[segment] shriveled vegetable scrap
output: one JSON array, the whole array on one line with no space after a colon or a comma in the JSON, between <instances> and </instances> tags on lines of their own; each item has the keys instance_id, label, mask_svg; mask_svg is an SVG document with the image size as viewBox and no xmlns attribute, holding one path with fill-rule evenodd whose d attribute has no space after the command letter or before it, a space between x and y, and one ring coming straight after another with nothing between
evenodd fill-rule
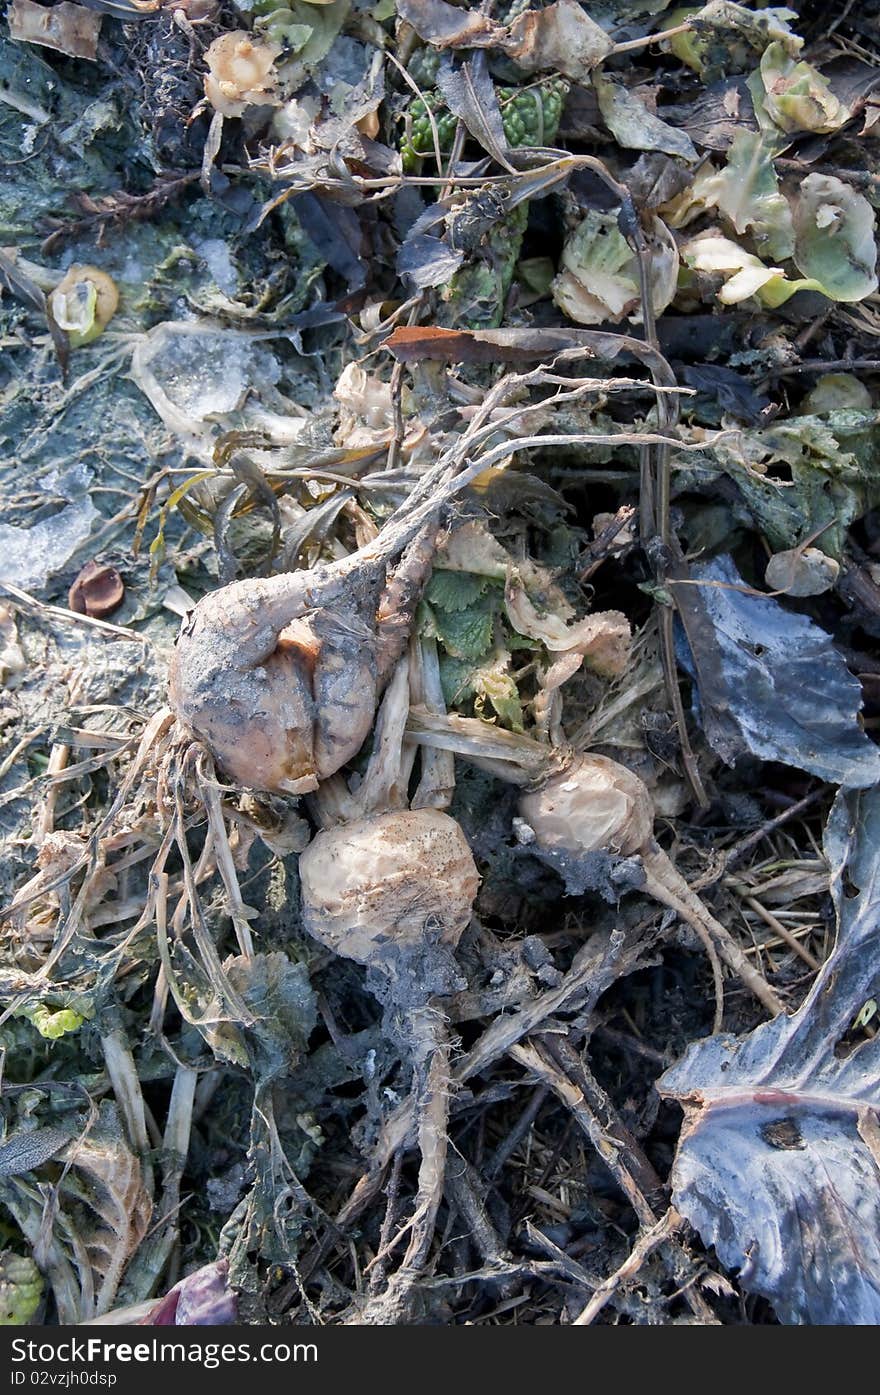
<instances>
[{"instance_id":1,"label":"shriveled vegetable scrap","mask_svg":"<svg viewBox=\"0 0 880 1395\"><path fill-rule=\"evenodd\" d=\"M208 0L89 0L89 8L15 0L0 48L0 463L0 878L0 1226L0 1323L500 1325L863 1323L878 1316L875 911L880 654L880 375L877 253L880 58L875 23L859 7L504 0L476 7L437 1L264 0L224 8Z\"/></svg>"}]
</instances>

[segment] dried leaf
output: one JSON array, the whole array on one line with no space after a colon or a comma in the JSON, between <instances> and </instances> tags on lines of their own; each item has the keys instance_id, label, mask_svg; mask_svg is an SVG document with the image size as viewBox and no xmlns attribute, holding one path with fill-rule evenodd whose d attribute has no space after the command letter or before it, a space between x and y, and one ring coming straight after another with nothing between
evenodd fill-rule
<instances>
[{"instance_id":1,"label":"dried leaf","mask_svg":"<svg viewBox=\"0 0 880 1395\"><path fill-rule=\"evenodd\" d=\"M17 41L34 43L74 57L95 61L102 16L68 0L46 7L31 0L12 0L8 15L10 37Z\"/></svg>"},{"instance_id":2,"label":"dried leaf","mask_svg":"<svg viewBox=\"0 0 880 1395\"><path fill-rule=\"evenodd\" d=\"M417 326L397 328L384 344L401 363L426 359L449 363L528 363L538 361L550 362L559 355L570 354L589 360L612 361L622 354L629 355L646 364L659 382L672 383L675 379L664 357L642 341L626 335L586 330L564 329L507 329L472 331Z\"/></svg>"},{"instance_id":3,"label":"dried leaf","mask_svg":"<svg viewBox=\"0 0 880 1395\"><path fill-rule=\"evenodd\" d=\"M437 76L437 85L449 110L461 120L475 139L503 167L512 172L514 168L509 159L510 149L505 133L494 85L489 74L484 54L479 54L456 70L448 59L441 63Z\"/></svg>"},{"instance_id":4,"label":"dried leaf","mask_svg":"<svg viewBox=\"0 0 880 1395\"><path fill-rule=\"evenodd\" d=\"M590 18L581 5L571 0L559 0L542 10L527 10L514 21L500 46L525 72L554 71L576 81L584 81L613 49L613 43L606 32Z\"/></svg>"},{"instance_id":5,"label":"dried leaf","mask_svg":"<svg viewBox=\"0 0 880 1395\"><path fill-rule=\"evenodd\" d=\"M83 1316L97 1316L110 1309L128 1263L147 1233L152 1215L152 1203L145 1189L141 1165L123 1138L114 1107L103 1104L98 1122L85 1137L68 1144L64 1160L70 1165L60 1189L59 1227L70 1239L84 1294L94 1296Z\"/></svg>"},{"instance_id":6,"label":"dried leaf","mask_svg":"<svg viewBox=\"0 0 880 1395\"><path fill-rule=\"evenodd\" d=\"M474 8L458 8L441 0L397 0L397 13L399 18L409 24L424 42L445 48L491 46L503 27Z\"/></svg>"},{"instance_id":7,"label":"dried leaf","mask_svg":"<svg viewBox=\"0 0 880 1395\"><path fill-rule=\"evenodd\" d=\"M698 159L697 151L687 133L668 124L649 111L636 95L621 83L614 81L603 74L596 73L593 80L603 120L620 145L627 149L660 151L693 162Z\"/></svg>"},{"instance_id":8,"label":"dried leaf","mask_svg":"<svg viewBox=\"0 0 880 1395\"><path fill-rule=\"evenodd\" d=\"M425 42L444 48L500 48L527 73L554 71L575 80L584 80L613 49L613 43L605 31L590 18L575 0L559 0L540 11L528 10L508 26L497 23L473 8L457 8L440 0L398 0L397 9L399 17L407 22Z\"/></svg>"},{"instance_id":9,"label":"dried leaf","mask_svg":"<svg viewBox=\"0 0 880 1395\"><path fill-rule=\"evenodd\" d=\"M455 251L442 239L426 234L408 235L399 250L396 265L398 275L406 278L413 288L419 290L446 284L465 259L464 251Z\"/></svg>"}]
</instances>

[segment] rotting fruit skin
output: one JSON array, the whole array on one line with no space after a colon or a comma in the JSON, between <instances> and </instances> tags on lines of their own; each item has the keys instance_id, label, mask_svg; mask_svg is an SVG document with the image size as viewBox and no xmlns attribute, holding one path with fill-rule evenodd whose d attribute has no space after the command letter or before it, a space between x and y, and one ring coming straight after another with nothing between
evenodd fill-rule
<instances>
[{"instance_id":1,"label":"rotting fruit skin","mask_svg":"<svg viewBox=\"0 0 880 1395\"><path fill-rule=\"evenodd\" d=\"M299 858L304 921L309 932L334 952L358 962L375 964L432 941L454 948L470 920L480 880L471 850L456 820L438 809L394 811L321 831Z\"/></svg>"},{"instance_id":2,"label":"rotting fruit skin","mask_svg":"<svg viewBox=\"0 0 880 1395\"><path fill-rule=\"evenodd\" d=\"M577 855L595 851L612 851L624 856L631 856L649 845L652 839L654 811L648 791L640 778L616 762L602 756L590 754L579 756L560 774L553 775L536 790L523 795L520 801L520 814L533 830L540 847Z\"/></svg>"}]
</instances>

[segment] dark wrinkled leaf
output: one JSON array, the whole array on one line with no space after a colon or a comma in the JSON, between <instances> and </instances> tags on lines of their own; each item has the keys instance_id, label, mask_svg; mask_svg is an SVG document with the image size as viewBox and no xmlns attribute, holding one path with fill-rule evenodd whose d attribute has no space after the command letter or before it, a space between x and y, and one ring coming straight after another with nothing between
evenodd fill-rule
<instances>
[{"instance_id":1,"label":"dark wrinkled leaf","mask_svg":"<svg viewBox=\"0 0 880 1395\"><path fill-rule=\"evenodd\" d=\"M237 957L225 961L224 968L230 982L250 1012L253 1024L244 1034L247 1051L255 1078L262 1084L293 1068L299 1059L315 1020L315 1002L305 963L292 963L281 951L255 955L252 959Z\"/></svg>"},{"instance_id":2,"label":"dark wrinkled leaf","mask_svg":"<svg viewBox=\"0 0 880 1395\"><path fill-rule=\"evenodd\" d=\"M517 855L535 858L556 873L564 883L566 896L581 896L590 891L596 892L608 903L617 905L626 892L640 890L644 884L644 872L640 860L634 857L626 858L616 856L604 851L595 851L577 855L557 849L542 849L535 844L517 848Z\"/></svg>"},{"instance_id":3,"label":"dark wrinkled leaf","mask_svg":"<svg viewBox=\"0 0 880 1395\"><path fill-rule=\"evenodd\" d=\"M824 836L838 926L837 943L801 1009L792 1017L778 1017L742 1039L721 1035L696 1043L657 1085L663 1095L681 1100L687 1116L673 1172L674 1203L749 1289L767 1296L784 1322L822 1324L875 1324L880 1322L880 1129L876 1110L880 1091L880 1036L843 1051L837 1049L866 1000L875 994L880 938L880 790L840 792Z\"/></svg>"},{"instance_id":4,"label":"dark wrinkled leaf","mask_svg":"<svg viewBox=\"0 0 880 1395\"><path fill-rule=\"evenodd\" d=\"M719 364L695 364L684 367L681 374L683 382L705 394L725 412L750 425L758 425L767 422L772 405L768 399L755 392L746 378L732 369Z\"/></svg>"},{"instance_id":5,"label":"dark wrinkled leaf","mask_svg":"<svg viewBox=\"0 0 880 1395\"><path fill-rule=\"evenodd\" d=\"M398 275L407 278L413 288L422 289L445 284L464 261L464 252L453 251L443 239L424 234L408 237L399 250L396 265Z\"/></svg>"},{"instance_id":6,"label":"dark wrinkled leaf","mask_svg":"<svg viewBox=\"0 0 880 1395\"><path fill-rule=\"evenodd\" d=\"M323 538L331 527L344 507L354 496L353 491L342 490L307 510L286 532L284 552L279 564L279 570L294 570L299 564L300 553L308 541Z\"/></svg>"},{"instance_id":7,"label":"dark wrinkled leaf","mask_svg":"<svg viewBox=\"0 0 880 1395\"><path fill-rule=\"evenodd\" d=\"M70 1134L51 1127L15 1133L0 1146L0 1179L16 1176L41 1166L59 1153L70 1141Z\"/></svg>"},{"instance_id":8,"label":"dark wrinkled leaf","mask_svg":"<svg viewBox=\"0 0 880 1395\"><path fill-rule=\"evenodd\" d=\"M509 146L504 132L503 123L494 85L489 74L484 54L476 54L473 59L456 69L448 58L441 63L437 76L437 84L450 111L462 121L470 133L493 158L507 170L515 172L509 158Z\"/></svg>"},{"instance_id":9,"label":"dark wrinkled leaf","mask_svg":"<svg viewBox=\"0 0 880 1395\"><path fill-rule=\"evenodd\" d=\"M361 225L353 209L329 202L315 193L302 193L297 200L297 215L303 228L332 268L346 279L349 291L361 288L366 283L367 268L360 254L362 235Z\"/></svg>"},{"instance_id":10,"label":"dark wrinkled leaf","mask_svg":"<svg viewBox=\"0 0 880 1395\"><path fill-rule=\"evenodd\" d=\"M711 747L730 764L743 752L801 769L835 782L861 788L880 780L880 753L857 723L862 688L823 629L774 600L746 592L746 585L729 555L691 568L694 585L671 582L688 641L684 661L696 678L701 723Z\"/></svg>"}]
</instances>

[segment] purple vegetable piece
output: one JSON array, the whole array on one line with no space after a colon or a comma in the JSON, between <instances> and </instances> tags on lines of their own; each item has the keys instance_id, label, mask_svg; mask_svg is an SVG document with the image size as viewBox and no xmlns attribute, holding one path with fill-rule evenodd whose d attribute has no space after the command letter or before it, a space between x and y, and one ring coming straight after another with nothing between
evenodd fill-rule
<instances>
[{"instance_id":1,"label":"purple vegetable piece","mask_svg":"<svg viewBox=\"0 0 880 1395\"><path fill-rule=\"evenodd\" d=\"M207 1326L233 1324L238 1319L237 1296L227 1285L228 1260L220 1259L197 1270L183 1279L161 1298L142 1321L142 1325L174 1325Z\"/></svg>"}]
</instances>

